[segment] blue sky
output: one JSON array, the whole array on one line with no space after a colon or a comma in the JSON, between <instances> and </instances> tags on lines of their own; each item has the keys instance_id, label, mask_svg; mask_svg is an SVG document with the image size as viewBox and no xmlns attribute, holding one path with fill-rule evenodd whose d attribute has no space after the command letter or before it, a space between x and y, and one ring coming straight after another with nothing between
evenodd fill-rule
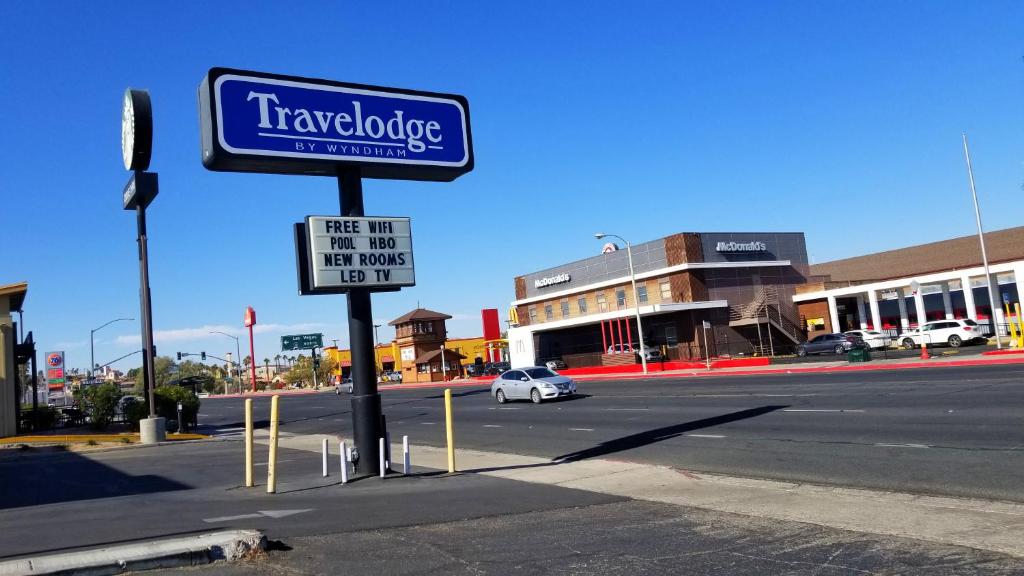
<instances>
[{"instance_id":1,"label":"blue sky","mask_svg":"<svg viewBox=\"0 0 1024 576\"><path fill-rule=\"evenodd\" d=\"M337 213L336 183L331 178L206 172L200 163L195 90L208 67L220 66L462 94L470 101L477 169L453 183L366 181L364 187L367 214L411 216L416 249L417 287L374 296L374 316L384 323L419 305L455 315L449 330L456 336L479 335L481 307L508 308L514 276L597 253L593 232L604 229L639 242L681 231L804 231L815 262L973 233L974 225L959 132L969 132L986 229L1020 226L1024 193L1024 32L1024 4L1007 2L456 3L62 2L0 2L0 127L0 195L4 204L0 283L30 281L24 320L43 350L65 349L69 366L88 366L89 330L115 317L139 317L134 216L120 208L120 191L127 178L120 159L120 104L126 86L150 89L155 113L154 170L160 174L161 193L149 211L152 291L159 354L203 350L220 356L235 345L209 329L242 334L242 309L255 306L261 326L255 342L258 360L279 353L279 334L312 331L348 342L344 296L297 296L290 225L307 215ZM97 333L96 360L103 363L138 347L138 322L120 322Z\"/></svg>"}]
</instances>

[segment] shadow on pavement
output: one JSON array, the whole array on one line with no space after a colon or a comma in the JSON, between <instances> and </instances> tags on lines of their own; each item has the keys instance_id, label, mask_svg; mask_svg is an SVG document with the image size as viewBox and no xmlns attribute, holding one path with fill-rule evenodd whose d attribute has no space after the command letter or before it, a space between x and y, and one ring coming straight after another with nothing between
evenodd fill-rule
<instances>
[{"instance_id":1,"label":"shadow on pavement","mask_svg":"<svg viewBox=\"0 0 1024 576\"><path fill-rule=\"evenodd\" d=\"M654 429L604 442L594 447L567 454L554 458L554 462L571 462L601 457L677 437L687 432L701 429L759 416L788 407L788 405L769 405L740 411L685 423Z\"/></svg>"},{"instance_id":2,"label":"shadow on pavement","mask_svg":"<svg viewBox=\"0 0 1024 576\"><path fill-rule=\"evenodd\" d=\"M769 405L690 422L654 429L604 442L594 447L555 457L549 462L519 465L489 467L465 470L464 473L480 473L504 470L540 468L605 456L676 437L688 432L755 417L789 407L789 405Z\"/></svg>"},{"instance_id":3,"label":"shadow on pavement","mask_svg":"<svg viewBox=\"0 0 1024 576\"><path fill-rule=\"evenodd\" d=\"M6 460L0 463L0 509L5 509L84 500L190 489L192 487L160 476L152 475L133 476L74 452L63 450L59 453L41 454Z\"/></svg>"}]
</instances>

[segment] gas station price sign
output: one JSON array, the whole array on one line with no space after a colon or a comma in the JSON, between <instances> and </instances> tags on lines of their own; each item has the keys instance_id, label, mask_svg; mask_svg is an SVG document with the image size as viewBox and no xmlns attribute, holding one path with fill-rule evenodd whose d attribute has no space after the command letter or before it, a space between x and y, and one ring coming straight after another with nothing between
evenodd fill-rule
<instances>
[{"instance_id":1,"label":"gas station price sign","mask_svg":"<svg viewBox=\"0 0 1024 576\"><path fill-rule=\"evenodd\" d=\"M308 216L306 220L307 244L309 252L310 286L313 290L345 291L349 288L364 288L390 290L415 284L415 280L410 219L395 217Z\"/></svg>"}]
</instances>

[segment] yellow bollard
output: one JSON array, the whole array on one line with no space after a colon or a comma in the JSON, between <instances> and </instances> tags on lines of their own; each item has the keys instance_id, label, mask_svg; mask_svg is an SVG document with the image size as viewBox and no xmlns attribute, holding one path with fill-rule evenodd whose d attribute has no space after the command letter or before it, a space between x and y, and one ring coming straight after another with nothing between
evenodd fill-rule
<instances>
[{"instance_id":1,"label":"yellow bollard","mask_svg":"<svg viewBox=\"0 0 1024 576\"><path fill-rule=\"evenodd\" d=\"M270 436L268 466L267 493L276 493L276 464L278 441L279 411L279 395L273 395L271 401Z\"/></svg>"},{"instance_id":2,"label":"yellow bollard","mask_svg":"<svg viewBox=\"0 0 1024 576\"><path fill-rule=\"evenodd\" d=\"M250 398L245 400L245 487L254 487L253 472L253 437L254 433L253 426L253 400Z\"/></svg>"},{"instance_id":3,"label":"yellow bollard","mask_svg":"<svg viewBox=\"0 0 1024 576\"><path fill-rule=\"evenodd\" d=\"M452 411L452 398L450 389L445 389L444 395L445 407L445 416L447 441L448 473L455 473L455 458L454 441Z\"/></svg>"},{"instance_id":4,"label":"yellow bollard","mask_svg":"<svg viewBox=\"0 0 1024 576\"><path fill-rule=\"evenodd\" d=\"M1006 314L1005 318L1008 324L1010 335L1010 347L1017 347L1018 343L1018 337L1016 325L1011 314L1011 307L1008 301L1004 303Z\"/></svg>"},{"instance_id":5,"label":"yellow bollard","mask_svg":"<svg viewBox=\"0 0 1024 576\"><path fill-rule=\"evenodd\" d=\"M1015 309L1017 322L1018 340L1018 348L1024 348L1024 319L1021 314L1021 305L1018 301L1015 305Z\"/></svg>"}]
</instances>

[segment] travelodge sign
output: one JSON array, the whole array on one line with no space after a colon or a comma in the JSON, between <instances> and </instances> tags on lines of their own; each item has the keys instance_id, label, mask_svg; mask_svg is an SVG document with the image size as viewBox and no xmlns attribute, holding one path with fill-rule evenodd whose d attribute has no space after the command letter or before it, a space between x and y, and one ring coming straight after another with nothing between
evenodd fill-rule
<instances>
[{"instance_id":1,"label":"travelodge sign","mask_svg":"<svg viewBox=\"0 0 1024 576\"><path fill-rule=\"evenodd\" d=\"M220 68L212 68L199 86L199 98L203 164L211 170L336 176L340 167L358 167L361 177L397 179L450 181L474 168L468 102L463 96L363 85Z\"/></svg>"}]
</instances>

